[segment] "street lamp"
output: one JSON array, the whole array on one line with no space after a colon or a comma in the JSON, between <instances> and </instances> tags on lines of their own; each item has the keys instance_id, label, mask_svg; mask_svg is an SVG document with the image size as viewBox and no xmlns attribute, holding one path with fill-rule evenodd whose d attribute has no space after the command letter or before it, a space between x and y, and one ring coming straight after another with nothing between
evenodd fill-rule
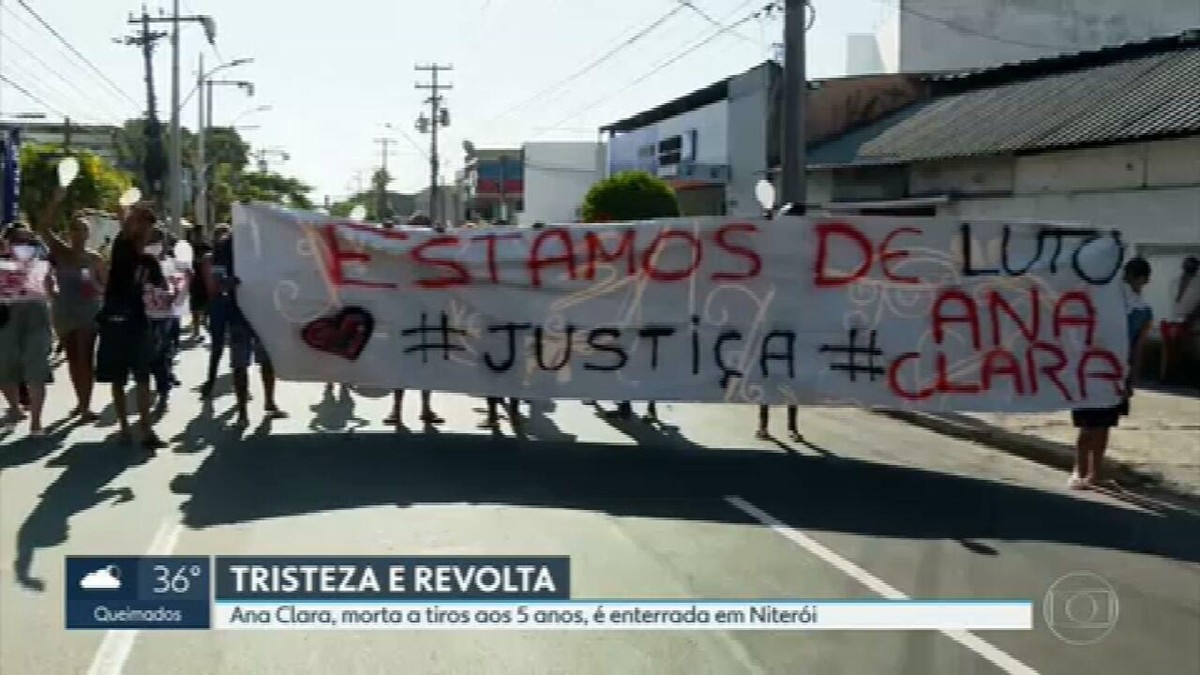
<instances>
[{"instance_id":1,"label":"street lamp","mask_svg":"<svg viewBox=\"0 0 1200 675\"><path fill-rule=\"evenodd\" d=\"M231 121L229 126L235 126L238 121L250 115L269 111L273 109L273 106L269 105L261 105L244 111L238 115Z\"/></svg>"},{"instance_id":2,"label":"street lamp","mask_svg":"<svg viewBox=\"0 0 1200 675\"><path fill-rule=\"evenodd\" d=\"M254 93L254 84L247 81L224 81L211 79L212 75L224 69L250 63L254 59L240 58L218 66L206 74L203 70L203 55L200 56L200 77L195 88L201 91L199 103L199 128L197 134L197 164L198 170L195 210L198 225L203 232L206 228L208 221L207 173L208 169L205 153L206 136L212 123L213 86L217 84L232 84L247 91L251 97Z\"/></svg>"}]
</instances>

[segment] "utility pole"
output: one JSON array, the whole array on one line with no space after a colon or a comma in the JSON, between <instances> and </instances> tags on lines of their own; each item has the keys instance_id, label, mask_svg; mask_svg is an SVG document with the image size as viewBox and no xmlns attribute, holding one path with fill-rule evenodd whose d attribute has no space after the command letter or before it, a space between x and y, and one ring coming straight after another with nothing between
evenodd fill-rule
<instances>
[{"instance_id":1,"label":"utility pole","mask_svg":"<svg viewBox=\"0 0 1200 675\"><path fill-rule=\"evenodd\" d=\"M807 0L785 0L784 35L783 129L782 168L780 198L782 204L793 204L790 213L796 215L804 215L807 197L806 184L806 112L807 80L805 64L806 49L805 44L810 6Z\"/></svg>"},{"instance_id":2,"label":"utility pole","mask_svg":"<svg viewBox=\"0 0 1200 675\"><path fill-rule=\"evenodd\" d=\"M208 230L207 205L207 168L206 149L207 123L205 117L205 89L204 85L205 73L203 51L199 56L197 76L198 118L196 136L196 147L197 165L194 172L196 187L193 202L193 209L196 220L196 226L202 234L206 234Z\"/></svg>"},{"instance_id":3,"label":"utility pole","mask_svg":"<svg viewBox=\"0 0 1200 675\"><path fill-rule=\"evenodd\" d=\"M140 29L136 34L115 40L120 43L140 47L143 56L147 99L147 119L143 129L144 134L145 154L142 159L144 184L152 199L160 209L162 205L162 181L166 163L162 141L161 123L158 118L153 71L153 53L156 41L167 37L168 33L150 30L151 19L144 6L140 18L129 17L128 24L138 25Z\"/></svg>"},{"instance_id":4,"label":"utility pole","mask_svg":"<svg viewBox=\"0 0 1200 675\"><path fill-rule=\"evenodd\" d=\"M180 116L180 0L174 0L172 15L172 100L171 135L170 198L171 203L169 225L177 236L182 235L182 213L183 209L182 190L182 148Z\"/></svg>"},{"instance_id":5,"label":"utility pole","mask_svg":"<svg viewBox=\"0 0 1200 675\"><path fill-rule=\"evenodd\" d=\"M174 0L172 15L152 19L143 11L142 24L147 25L151 23L171 23L170 33L172 50L172 86L171 147L168 183L169 226L177 236L181 234L183 204L182 199L182 140L180 120L180 25L185 22L193 22L202 24L209 44L214 44L216 35L215 23L210 16L180 16L180 0ZM129 23L137 23L132 18Z\"/></svg>"},{"instance_id":6,"label":"utility pole","mask_svg":"<svg viewBox=\"0 0 1200 675\"><path fill-rule=\"evenodd\" d=\"M385 219L387 208L387 184L388 180L387 163L391 144L396 143L395 139L385 138L377 138L374 142L381 145L381 172L379 180L377 200L377 219L381 222Z\"/></svg>"},{"instance_id":7,"label":"utility pole","mask_svg":"<svg viewBox=\"0 0 1200 675\"><path fill-rule=\"evenodd\" d=\"M438 212L440 207L438 189L439 164L438 149L438 127L448 127L450 123L449 110L442 105L441 91L453 89L452 85L440 83L438 76L440 72L452 71L453 67L435 64L415 66L416 71L430 73L430 84L419 83L415 85L417 89L430 91L430 97L424 101L430 105L430 116L426 118L424 112L419 116L415 126L420 133L431 133L430 170L430 219L436 226L438 222Z\"/></svg>"}]
</instances>

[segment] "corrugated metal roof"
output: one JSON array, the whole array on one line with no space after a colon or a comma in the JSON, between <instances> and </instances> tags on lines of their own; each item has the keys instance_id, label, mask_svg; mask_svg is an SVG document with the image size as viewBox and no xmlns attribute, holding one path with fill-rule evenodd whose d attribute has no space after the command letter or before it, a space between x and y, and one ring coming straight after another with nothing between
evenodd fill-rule
<instances>
[{"instance_id":1,"label":"corrugated metal roof","mask_svg":"<svg viewBox=\"0 0 1200 675\"><path fill-rule=\"evenodd\" d=\"M870 127L812 149L809 156L811 165L879 164L986 155L1000 155L1056 148L1127 141L1200 132L1200 44L1192 43L1161 52L963 91L920 102Z\"/></svg>"}]
</instances>

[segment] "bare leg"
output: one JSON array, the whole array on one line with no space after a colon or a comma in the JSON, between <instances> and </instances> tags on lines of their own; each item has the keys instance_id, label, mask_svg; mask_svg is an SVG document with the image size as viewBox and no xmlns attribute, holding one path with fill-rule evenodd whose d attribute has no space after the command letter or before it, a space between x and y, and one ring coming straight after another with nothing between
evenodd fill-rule
<instances>
[{"instance_id":1,"label":"bare leg","mask_svg":"<svg viewBox=\"0 0 1200 675\"><path fill-rule=\"evenodd\" d=\"M1094 442L1095 434L1097 430L1092 428L1080 428L1077 436L1075 465L1068 486L1073 489L1081 489L1086 487L1092 472L1091 463L1092 453L1091 449Z\"/></svg>"},{"instance_id":2,"label":"bare leg","mask_svg":"<svg viewBox=\"0 0 1200 675\"><path fill-rule=\"evenodd\" d=\"M248 425L248 401L249 397L248 384L248 375L247 368L243 367L233 368L233 375L236 403L237 416L236 423L240 426Z\"/></svg>"},{"instance_id":3,"label":"bare leg","mask_svg":"<svg viewBox=\"0 0 1200 675\"><path fill-rule=\"evenodd\" d=\"M151 417L152 394L148 381L135 382L135 388L139 419L139 424L142 435L142 446L152 450L159 448L164 445L154 432Z\"/></svg>"},{"instance_id":4,"label":"bare leg","mask_svg":"<svg viewBox=\"0 0 1200 675\"><path fill-rule=\"evenodd\" d=\"M398 428L402 426L402 406L404 394L404 390L395 390L393 393L393 406L392 413L384 419L384 424L392 425Z\"/></svg>"},{"instance_id":5,"label":"bare leg","mask_svg":"<svg viewBox=\"0 0 1200 675\"><path fill-rule=\"evenodd\" d=\"M91 409L91 403L95 384L94 359L96 340L96 332L90 328L81 328L74 332L76 346L79 356L80 377L79 398L79 410L82 422L87 423L94 422L98 417Z\"/></svg>"},{"instance_id":6,"label":"bare leg","mask_svg":"<svg viewBox=\"0 0 1200 675\"><path fill-rule=\"evenodd\" d=\"M19 399L18 385L13 384L9 385L3 385L0 389L9 407L6 417L11 420L21 419L22 416Z\"/></svg>"},{"instance_id":7,"label":"bare leg","mask_svg":"<svg viewBox=\"0 0 1200 675\"><path fill-rule=\"evenodd\" d=\"M803 437L798 430L798 406L790 404L787 408L787 420L789 439L795 442L803 442Z\"/></svg>"},{"instance_id":8,"label":"bare leg","mask_svg":"<svg viewBox=\"0 0 1200 675\"><path fill-rule=\"evenodd\" d=\"M1094 439L1089 448L1091 454L1090 461L1090 474L1086 476L1091 484L1099 484L1102 474L1104 457L1107 449L1110 432L1109 428L1094 429Z\"/></svg>"},{"instance_id":9,"label":"bare leg","mask_svg":"<svg viewBox=\"0 0 1200 675\"><path fill-rule=\"evenodd\" d=\"M64 347L69 376L72 386L77 398L77 406L71 414L78 414L84 411L82 384L82 356L80 352L77 329L59 335L59 344Z\"/></svg>"},{"instance_id":10,"label":"bare leg","mask_svg":"<svg viewBox=\"0 0 1200 675\"><path fill-rule=\"evenodd\" d=\"M121 438L122 442L129 442L132 438L127 417L128 413L125 388L123 384L113 383L111 389L113 399L113 403L119 426Z\"/></svg>"},{"instance_id":11,"label":"bare leg","mask_svg":"<svg viewBox=\"0 0 1200 675\"><path fill-rule=\"evenodd\" d=\"M43 432L42 421L42 415L45 399L46 387L45 383L30 383L28 386L30 398L30 408L31 432L35 434L40 434Z\"/></svg>"},{"instance_id":12,"label":"bare leg","mask_svg":"<svg viewBox=\"0 0 1200 675\"><path fill-rule=\"evenodd\" d=\"M287 417L285 413L277 407L275 398L276 378L272 363L265 360L260 363L260 373L264 390L264 409L268 417L276 419Z\"/></svg>"},{"instance_id":13,"label":"bare leg","mask_svg":"<svg viewBox=\"0 0 1200 675\"><path fill-rule=\"evenodd\" d=\"M770 410L769 406L763 405L759 405L759 426L755 436L760 439L764 439L769 438L769 422Z\"/></svg>"},{"instance_id":14,"label":"bare leg","mask_svg":"<svg viewBox=\"0 0 1200 675\"><path fill-rule=\"evenodd\" d=\"M435 413L432 408L432 392L427 390L421 391L421 404L422 406L421 421L431 425L443 424L445 420Z\"/></svg>"}]
</instances>

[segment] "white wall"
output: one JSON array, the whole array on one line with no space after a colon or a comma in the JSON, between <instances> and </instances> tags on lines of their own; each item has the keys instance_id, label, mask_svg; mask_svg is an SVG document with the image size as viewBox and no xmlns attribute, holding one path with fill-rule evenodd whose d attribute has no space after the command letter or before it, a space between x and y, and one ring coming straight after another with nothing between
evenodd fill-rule
<instances>
[{"instance_id":1,"label":"white wall","mask_svg":"<svg viewBox=\"0 0 1200 675\"><path fill-rule=\"evenodd\" d=\"M900 66L905 73L980 67L1085 50L1179 32L1200 26L1200 2L1192 0L988 0L899 0Z\"/></svg>"},{"instance_id":2,"label":"white wall","mask_svg":"<svg viewBox=\"0 0 1200 675\"><path fill-rule=\"evenodd\" d=\"M524 211L519 216L519 225L528 226L535 222L560 223L577 221L577 211L591 186L604 177L604 159L606 155L604 144L588 142L544 142L524 144Z\"/></svg>"},{"instance_id":3,"label":"white wall","mask_svg":"<svg viewBox=\"0 0 1200 675\"><path fill-rule=\"evenodd\" d=\"M871 34L847 34L846 39L846 57L845 76L856 76L888 72L885 66L877 37Z\"/></svg>"},{"instance_id":4,"label":"white wall","mask_svg":"<svg viewBox=\"0 0 1200 675\"><path fill-rule=\"evenodd\" d=\"M978 161L971 172L971 162L949 163L952 168L939 173L944 191L953 192L963 184L946 179L956 176L963 182L971 176L1000 175L1005 161L1013 168L1014 195L1003 197L970 197L951 202L940 210L939 215L977 219L1028 219L1073 222L1095 227L1117 229L1153 267L1151 283L1143 293L1158 317L1165 318L1171 307L1169 287L1185 254L1200 255L1200 137L1067 151L1013 159L993 158ZM982 169L991 163L991 175ZM918 184L914 168L913 185Z\"/></svg>"}]
</instances>

